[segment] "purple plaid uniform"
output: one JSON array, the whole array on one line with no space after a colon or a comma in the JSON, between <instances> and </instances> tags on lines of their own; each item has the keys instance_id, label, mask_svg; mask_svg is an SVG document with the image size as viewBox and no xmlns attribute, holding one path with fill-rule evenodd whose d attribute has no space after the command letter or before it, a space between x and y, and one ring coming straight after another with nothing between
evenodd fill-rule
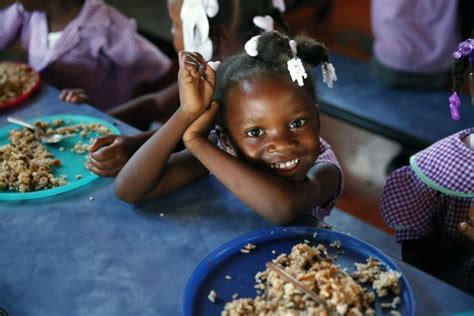
<instances>
[{"instance_id":1,"label":"purple plaid uniform","mask_svg":"<svg viewBox=\"0 0 474 316\"><path fill-rule=\"evenodd\" d=\"M474 133L474 128L469 128L439 141L411 158L410 164L395 171L388 177L384 189L381 207L382 215L386 223L396 230L396 241L427 239L448 241L458 239L462 236L457 227L460 222L467 221L469 208L474 202L474 152L462 142L467 135ZM471 292L474 290L474 257L461 266L449 271L442 277L451 282L458 284L463 288Z\"/></svg>"},{"instance_id":2,"label":"purple plaid uniform","mask_svg":"<svg viewBox=\"0 0 474 316\"><path fill-rule=\"evenodd\" d=\"M90 103L102 109L107 110L131 99L133 91L137 83L157 80L167 72L171 65L170 59L151 43L137 33L136 23L122 15L119 11L99 0L88 0L84 4L79 15L65 27L57 43L52 47L48 47L48 26L46 14L39 12L26 12L20 3L16 3L0 12L0 49L5 49L20 36L22 49L28 57L28 62L35 70L39 72L44 80L59 88L84 88L89 99Z\"/></svg>"},{"instance_id":3,"label":"purple plaid uniform","mask_svg":"<svg viewBox=\"0 0 474 316\"><path fill-rule=\"evenodd\" d=\"M317 207L311 210L310 214L315 217L319 220L323 220L324 217L329 215L332 209L335 205L339 197L341 196L343 188L343 173L335 154L328 143L321 138L320 139L320 144L321 152L314 164L323 163L334 165L338 170L340 174L341 178L340 184L338 189L334 193L331 200L323 207Z\"/></svg>"}]
</instances>

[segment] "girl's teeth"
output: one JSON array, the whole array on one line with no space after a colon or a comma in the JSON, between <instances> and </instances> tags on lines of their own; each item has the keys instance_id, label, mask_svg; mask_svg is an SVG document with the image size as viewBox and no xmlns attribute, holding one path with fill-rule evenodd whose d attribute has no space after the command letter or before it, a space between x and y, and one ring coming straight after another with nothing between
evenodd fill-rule
<instances>
[{"instance_id":1,"label":"girl's teeth","mask_svg":"<svg viewBox=\"0 0 474 316\"><path fill-rule=\"evenodd\" d=\"M270 165L271 168L282 169L286 169L294 167L298 162L299 162L300 158L285 162L277 163Z\"/></svg>"}]
</instances>

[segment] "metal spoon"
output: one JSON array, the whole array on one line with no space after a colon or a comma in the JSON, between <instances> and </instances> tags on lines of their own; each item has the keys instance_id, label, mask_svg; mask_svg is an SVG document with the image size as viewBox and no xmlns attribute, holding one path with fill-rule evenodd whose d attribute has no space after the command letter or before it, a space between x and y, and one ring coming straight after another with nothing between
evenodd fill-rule
<instances>
[{"instance_id":1,"label":"metal spoon","mask_svg":"<svg viewBox=\"0 0 474 316\"><path fill-rule=\"evenodd\" d=\"M35 132L39 137L42 142L47 143L57 143L67 137L64 135L59 134L55 133L47 133L42 129L33 125L29 124L29 123L17 118L9 117L7 119L8 122L16 124L27 128Z\"/></svg>"}]
</instances>

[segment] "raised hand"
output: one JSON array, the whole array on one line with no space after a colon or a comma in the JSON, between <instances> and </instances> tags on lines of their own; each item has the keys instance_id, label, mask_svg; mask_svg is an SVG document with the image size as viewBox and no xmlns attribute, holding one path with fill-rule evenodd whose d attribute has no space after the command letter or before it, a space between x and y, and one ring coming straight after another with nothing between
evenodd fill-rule
<instances>
[{"instance_id":1,"label":"raised hand","mask_svg":"<svg viewBox=\"0 0 474 316\"><path fill-rule=\"evenodd\" d=\"M209 106L215 91L216 75L215 71L210 67L199 53L179 52L179 61L180 69L178 75L179 91L181 106L181 110L192 118L195 119L205 111Z\"/></svg>"}]
</instances>

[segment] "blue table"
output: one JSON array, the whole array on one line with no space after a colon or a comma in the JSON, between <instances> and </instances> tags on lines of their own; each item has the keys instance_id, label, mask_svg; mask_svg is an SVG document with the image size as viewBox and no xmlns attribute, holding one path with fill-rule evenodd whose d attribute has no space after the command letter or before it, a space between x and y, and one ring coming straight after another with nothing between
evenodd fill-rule
<instances>
[{"instance_id":1,"label":"blue table","mask_svg":"<svg viewBox=\"0 0 474 316\"><path fill-rule=\"evenodd\" d=\"M215 248L236 237L270 225L242 204L213 177L207 177L177 192L162 198L135 205L125 203L115 197L112 179L101 178L88 185L60 195L38 200L15 202L0 202L0 307L12 315L181 315L182 296L187 280L199 262ZM474 298L397 260L414 289L418 315L447 315L454 312L474 309ZM87 105L73 106L57 101L58 90L44 86L40 93L23 105L1 114L0 127L5 125L7 114L27 118L60 113L91 115L113 122L112 118ZM339 228L357 234L357 227L367 232L371 227L334 209L334 218L341 220ZM118 128L126 134L136 131L118 121ZM297 223L305 225L318 225L307 217L301 217ZM374 229L372 236L378 240L379 232Z\"/></svg>"}]
</instances>

